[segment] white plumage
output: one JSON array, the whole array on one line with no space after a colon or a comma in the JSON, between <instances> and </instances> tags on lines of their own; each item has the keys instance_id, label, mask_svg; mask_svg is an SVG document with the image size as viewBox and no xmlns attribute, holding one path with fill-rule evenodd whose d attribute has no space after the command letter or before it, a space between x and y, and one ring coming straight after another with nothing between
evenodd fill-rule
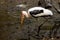
<instances>
[{"instance_id":1,"label":"white plumage","mask_svg":"<svg viewBox=\"0 0 60 40\"><path fill-rule=\"evenodd\" d=\"M34 15L35 17L39 16L43 16L47 15L45 16L51 15L52 17L53 14L51 10L43 8L44 7L32 7L34 8L30 8L28 11L28 13L34 10L43 10L45 12Z\"/></svg>"},{"instance_id":2,"label":"white plumage","mask_svg":"<svg viewBox=\"0 0 60 40\"><path fill-rule=\"evenodd\" d=\"M29 9L28 10L28 11L39 10L44 10L46 8L40 7L33 7Z\"/></svg>"},{"instance_id":3,"label":"white plumage","mask_svg":"<svg viewBox=\"0 0 60 40\"><path fill-rule=\"evenodd\" d=\"M29 11L22 11L23 14L27 17L29 17L29 14L31 16L30 12L34 11L35 10L43 10L44 12L36 14L35 16L33 12L33 16L37 17L42 16L48 16L48 15L52 16L53 14L51 10L43 8L44 7L34 7L29 9L27 10Z\"/></svg>"},{"instance_id":4,"label":"white plumage","mask_svg":"<svg viewBox=\"0 0 60 40\"><path fill-rule=\"evenodd\" d=\"M48 9L46 9L42 7L33 7L31 8L26 11L23 10L22 12L21 19L21 25L23 23L24 17L29 18L30 16L35 17L45 16L49 16L47 15L52 16L53 15L52 11ZM20 7L24 7L19 5L18 5Z\"/></svg>"}]
</instances>

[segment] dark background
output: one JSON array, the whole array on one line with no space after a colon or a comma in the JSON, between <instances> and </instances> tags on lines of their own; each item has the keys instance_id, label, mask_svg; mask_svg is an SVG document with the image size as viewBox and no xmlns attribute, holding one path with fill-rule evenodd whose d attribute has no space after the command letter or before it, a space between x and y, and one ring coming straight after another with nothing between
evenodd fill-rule
<instances>
[{"instance_id":1,"label":"dark background","mask_svg":"<svg viewBox=\"0 0 60 40\"><path fill-rule=\"evenodd\" d=\"M21 27L20 24L20 16L21 12L20 14L20 8L17 8L16 6L17 4L21 4L21 3L29 5L30 6L26 7L26 10L31 7L38 6L38 1L40 0L0 0L0 40L17 40L24 39L28 39L28 32L29 30L30 34L35 35L37 31L37 29L41 23L42 23L46 20L45 19L40 17L41 18L37 18L37 21L35 18L27 19L26 19L22 28L19 27ZM48 19L48 21L41 27L43 35L45 31L45 33L49 33L47 32L50 30L51 30L54 25L55 21L58 21L56 20L60 21L60 13L59 15L53 7L49 10L52 10L54 14L54 19ZM57 9L59 9L58 2L58 0L53 1L55 0L53 0L52 3L54 4ZM58 29L58 33L56 34L60 35L60 30L59 32L60 29ZM60 23L57 23L57 25L60 24ZM32 40L33 40L32 36L31 39ZM44 35L46 36L48 34ZM29 28L28 29L28 27L29 27ZM35 40L35 39L34 38L34 40Z\"/></svg>"}]
</instances>

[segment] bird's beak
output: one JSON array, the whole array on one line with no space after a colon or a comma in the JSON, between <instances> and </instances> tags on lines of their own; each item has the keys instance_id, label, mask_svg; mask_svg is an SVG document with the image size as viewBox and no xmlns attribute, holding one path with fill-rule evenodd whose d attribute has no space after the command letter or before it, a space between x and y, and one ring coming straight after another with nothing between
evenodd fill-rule
<instances>
[{"instance_id":1,"label":"bird's beak","mask_svg":"<svg viewBox=\"0 0 60 40\"><path fill-rule=\"evenodd\" d=\"M22 14L20 16L20 22L22 26L24 21L25 16L26 15Z\"/></svg>"},{"instance_id":2,"label":"bird's beak","mask_svg":"<svg viewBox=\"0 0 60 40\"><path fill-rule=\"evenodd\" d=\"M27 11L22 11L21 18L20 17L21 23L22 26L25 18L25 16L28 20L30 17L29 13L25 12Z\"/></svg>"}]
</instances>

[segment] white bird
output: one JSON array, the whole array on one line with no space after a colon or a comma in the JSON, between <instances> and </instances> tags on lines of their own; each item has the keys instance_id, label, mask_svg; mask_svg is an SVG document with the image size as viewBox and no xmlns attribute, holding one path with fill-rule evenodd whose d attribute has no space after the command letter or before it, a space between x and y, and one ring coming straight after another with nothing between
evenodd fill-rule
<instances>
[{"instance_id":1,"label":"white bird","mask_svg":"<svg viewBox=\"0 0 60 40\"><path fill-rule=\"evenodd\" d=\"M22 10L21 13L21 23L22 25L25 17L27 18L32 17L37 18L35 17L40 17L51 16L53 15L52 11L48 9L46 9L42 7L33 7L29 9L27 10L29 11L26 11Z\"/></svg>"},{"instance_id":2,"label":"white bird","mask_svg":"<svg viewBox=\"0 0 60 40\"><path fill-rule=\"evenodd\" d=\"M21 18L21 25L23 23L25 16L27 18L32 17L36 18L37 17L46 17L44 16L48 17L46 16L52 16L53 14L51 10L46 9L42 7L34 7L29 9L27 10L29 11L22 11Z\"/></svg>"}]
</instances>

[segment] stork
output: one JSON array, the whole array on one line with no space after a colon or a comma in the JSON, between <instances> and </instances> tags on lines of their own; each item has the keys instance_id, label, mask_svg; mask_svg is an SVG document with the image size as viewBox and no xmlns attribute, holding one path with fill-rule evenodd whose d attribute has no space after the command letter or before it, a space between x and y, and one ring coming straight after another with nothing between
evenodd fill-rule
<instances>
[{"instance_id":1,"label":"stork","mask_svg":"<svg viewBox=\"0 0 60 40\"><path fill-rule=\"evenodd\" d=\"M21 23L22 25L25 17L27 18L34 17L34 18L41 17L47 17L47 16L51 17L53 14L51 10L43 8L44 7L31 7L33 8L29 8L27 11L23 10L21 12ZM23 7L23 5L16 5L19 7Z\"/></svg>"},{"instance_id":2,"label":"stork","mask_svg":"<svg viewBox=\"0 0 60 40\"><path fill-rule=\"evenodd\" d=\"M20 20L21 26L22 26L25 18L30 19L28 18L34 17L35 18L42 17L46 18L44 17L53 17L53 12L51 10L43 8L44 7L31 7L33 8L29 8L27 11L23 10L21 11ZM17 7L28 8L25 6L29 6L27 5L16 5ZM39 35L40 27L39 25L37 33L38 34L37 37ZM42 26L44 23L44 22L48 21L47 20L43 22Z\"/></svg>"}]
</instances>

